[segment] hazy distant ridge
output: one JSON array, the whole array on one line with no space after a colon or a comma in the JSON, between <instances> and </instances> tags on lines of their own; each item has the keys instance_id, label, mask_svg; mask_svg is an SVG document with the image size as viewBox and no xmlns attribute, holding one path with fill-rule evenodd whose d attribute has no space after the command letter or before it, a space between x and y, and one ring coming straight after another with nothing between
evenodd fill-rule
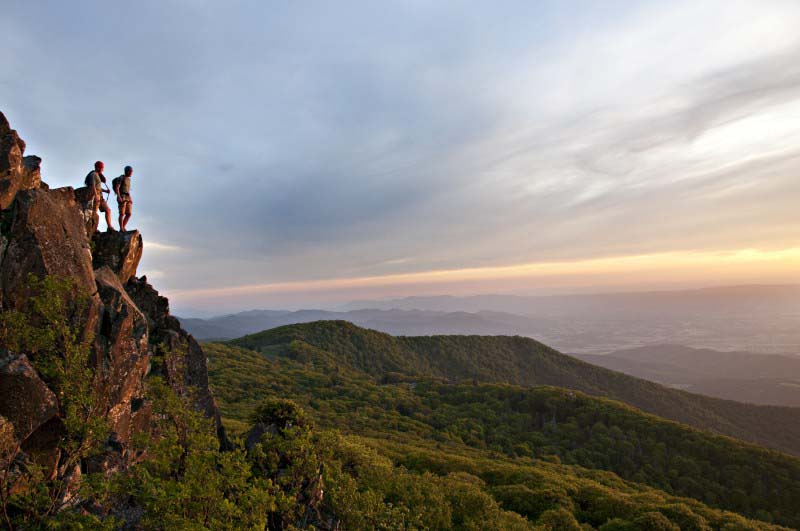
<instances>
[{"instance_id":1,"label":"hazy distant ridge","mask_svg":"<svg viewBox=\"0 0 800 531\"><path fill-rule=\"evenodd\" d=\"M800 357L760 354L749 352L721 352L709 349L695 349L678 345L655 345L618 351L605 355L577 355L583 360L603 367L689 391L744 402L799 407L800 403Z\"/></svg>"}]
</instances>

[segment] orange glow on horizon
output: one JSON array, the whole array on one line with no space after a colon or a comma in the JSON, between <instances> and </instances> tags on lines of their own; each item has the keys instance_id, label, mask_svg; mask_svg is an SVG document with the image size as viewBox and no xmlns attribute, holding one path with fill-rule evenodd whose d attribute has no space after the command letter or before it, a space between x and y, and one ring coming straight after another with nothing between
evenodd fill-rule
<instances>
[{"instance_id":1,"label":"orange glow on horizon","mask_svg":"<svg viewBox=\"0 0 800 531\"><path fill-rule=\"evenodd\" d=\"M260 294L297 293L350 290L364 288L423 286L436 287L446 293L448 285L480 285L490 289L495 285L530 287L539 283L579 288L589 286L621 286L637 284L675 282L704 282L709 285L718 285L722 282L791 283L800 281L800 246L778 250L743 249L727 251L698 251L668 252L567 261L527 263L523 264L442 270L365 277L267 283L203 289L173 290L169 295L185 299L206 299L251 296Z\"/></svg>"}]
</instances>

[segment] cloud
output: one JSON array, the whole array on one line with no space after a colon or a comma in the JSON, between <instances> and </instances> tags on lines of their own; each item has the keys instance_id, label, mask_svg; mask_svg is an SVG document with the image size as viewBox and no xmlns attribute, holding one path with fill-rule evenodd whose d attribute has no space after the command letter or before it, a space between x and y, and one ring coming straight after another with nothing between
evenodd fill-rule
<instances>
[{"instance_id":1,"label":"cloud","mask_svg":"<svg viewBox=\"0 0 800 531\"><path fill-rule=\"evenodd\" d=\"M187 250L179 246L172 245L161 243L155 241L147 240L146 244L148 251L161 252L183 252Z\"/></svg>"},{"instance_id":2,"label":"cloud","mask_svg":"<svg viewBox=\"0 0 800 531\"><path fill-rule=\"evenodd\" d=\"M29 152L44 156L44 178L52 185L75 184L98 157L116 172L129 163L134 166L135 223L147 239L143 268L165 272L160 284L173 291L218 286L312 281L345 277L474 268L648 253L772 246L795 247L797 230L800 76L800 5L793 1L625 2L614 3L520 2L452 7L425 2L338 3L328 6L173 1L120 6L91 1L68 7L55 2L12 2L0 24L9 45L0 48L0 60L12 74L0 86L4 110L29 144ZM154 242L174 242L182 251L174 250Z\"/></svg>"}]
</instances>

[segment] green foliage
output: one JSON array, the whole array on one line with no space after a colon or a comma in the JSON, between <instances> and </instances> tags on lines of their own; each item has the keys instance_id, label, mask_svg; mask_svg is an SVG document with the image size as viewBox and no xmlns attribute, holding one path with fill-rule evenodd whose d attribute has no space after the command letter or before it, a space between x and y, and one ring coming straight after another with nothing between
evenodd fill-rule
<instances>
[{"instance_id":1,"label":"green foliage","mask_svg":"<svg viewBox=\"0 0 800 531\"><path fill-rule=\"evenodd\" d=\"M137 525L142 529L264 529L267 510L275 506L275 499L269 482L255 475L244 451L220 452L212 421L193 410L187 397L178 396L158 375L147 381L147 397L151 402L156 423L152 437L145 438L138 449L148 456L143 462L113 477L105 497L106 513L126 502L145 511Z\"/></svg>"},{"instance_id":2,"label":"green foliage","mask_svg":"<svg viewBox=\"0 0 800 531\"><path fill-rule=\"evenodd\" d=\"M259 423L267 425L275 425L281 430L291 429L292 427L301 428L308 426L309 422L303 410L294 401L283 399L273 398L265 401L259 406L251 417L252 424Z\"/></svg>"},{"instance_id":3,"label":"green foliage","mask_svg":"<svg viewBox=\"0 0 800 531\"><path fill-rule=\"evenodd\" d=\"M258 352L221 344L207 344L211 381L228 423L242 436L254 423L260 436L246 451L240 439L234 451L220 452L213 423L192 408L192 394L177 394L164 378L172 371L155 372L146 381L146 401L153 421L128 450L141 461L109 475L85 475L74 510L63 510L63 486L45 478L42 466L25 465L29 488L12 494L6 482L2 487L8 524L27 528L114 529L126 524L141 529L434 529L574 530L587 529L752 529L779 529L672 493L695 489L711 491L716 505L738 504L762 518L789 521L796 515L775 492L783 488L790 497L795 463L787 457L658 419L620 404L561 389L448 383L446 378L421 376L403 348L375 357L383 336L359 336L358 329L324 327L320 333L331 342L331 350L299 340L284 330L275 333L284 343L261 345ZM1 314L0 339L31 358L58 395L66 430L61 446L68 463L79 464L96 453L107 434L94 390L101 388L88 365L91 339L80 336L80 317L85 310L70 284L48 279L32 282L29 312ZM730 492L754 478L754 466L776 476L752 487L765 497L762 504ZM170 368L181 362L180 354L160 347L158 363ZM1 450L13 439L0 423ZM715 462L729 480L710 472L705 463ZM436 375L435 356L428 359L428 370Z\"/></svg>"},{"instance_id":4,"label":"green foliage","mask_svg":"<svg viewBox=\"0 0 800 531\"><path fill-rule=\"evenodd\" d=\"M348 434L346 440L371 447L386 464L372 460L369 467L342 467L342 476L332 463L347 462L342 445L322 444L337 451L323 458L326 479L336 477L337 489L353 483L349 493L366 488L376 497L353 498L334 494L332 483L327 485L326 500L332 513L348 515L355 528L366 525L358 514L375 514L381 500L392 503L397 518L405 514L402 508L441 507L425 526L440 529L468 525L475 513L486 519L491 511L480 509L487 499L505 510L500 518L525 518L527 526L557 525L539 520L551 510L547 519L568 514L567 525L599 527L613 521L637 530L645 522L706 523L715 529L744 524L756 529L775 529L770 524L756 522L675 495L675 486L659 490L644 485L657 479L633 478L637 483L625 482L617 475L596 468L616 469L628 456L631 443L636 459L655 459L660 442L674 449L667 464L681 456L705 474L705 460L742 464L744 477L757 473L761 465L795 467L796 460L722 437L717 437L642 413L613 401L594 398L571 391L545 387L528 389L504 385L448 384L436 379L370 375L340 360L337 355L293 339L287 344L267 346L261 352L218 343L203 345L209 359L210 380L225 417L241 422L251 417L264 399L282 397L300 403L319 425ZM797 484L792 478L780 479L786 501ZM771 508L780 506L781 498L776 494L762 503ZM378 470L385 479L373 483L367 470ZM612 438L596 445L594 438L603 433ZM720 488L720 474L706 480ZM673 507L688 507L692 520ZM416 499L432 500L423 506ZM454 491L458 499L446 498ZM350 514L347 507L360 507Z\"/></svg>"},{"instance_id":5,"label":"green foliage","mask_svg":"<svg viewBox=\"0 0 800 531\"><path fill-rule=\"evenodd\" d=\"M561 508L545 511L540 517L537 522L537 527L543 531L581 531L582 528L571 512Z\"/></svg>"},{"instance_id":6,"label":"green foliage","mask_svg":"<svg viewBox=\"0 0 800 531\"><path fill-rule=\"evenodd\" d=\"M89 306L89 295L80 290L72 279L47 276L41 279L32 274L27 277L25 304L20 310L12 310L0 313L0 344L11 353L26 355L53 392L58 402L63 434L58 441L58 467L68 472L58 479L51 479L43 463L34 460L22 463L16 457L19 447L4 441L0 471L0 502L7 525L30 526L53 520L55 515L69 502L67 492L76 470L89 458L99 452L108 434L108 426L102 413L101 380L90 365L92 335L84 333L83 327Z\"/></svg>"},{"instance_id":7,"label":"green foliage","mask_svg":"<svg viewBox=\"0 0 800 531\"><path fill-rule=\"evenodd\" d=\"M523 386L550 385L578 390L592 395L613 398L651 413L702 429L724 434L800 455L800 408L756 406L691 394L595 366L562 354L532 339L523 337L453 336L396 337L359 327L343 321L322 321L281 327L240 338L229 343L271 355L289 345L297 361L333 361L338 365L353 368L378 380L404 378L433 378L450 382L473 382L506 383Z\"/></svg>"}]
</instances>

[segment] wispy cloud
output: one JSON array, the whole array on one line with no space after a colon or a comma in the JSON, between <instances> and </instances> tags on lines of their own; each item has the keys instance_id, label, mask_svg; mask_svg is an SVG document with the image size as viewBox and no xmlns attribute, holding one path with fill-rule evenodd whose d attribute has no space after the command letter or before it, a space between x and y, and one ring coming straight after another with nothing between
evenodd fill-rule
<instances>
[{"instance_id":1,"label":"wispy cloud","mask_svg":"<svg viewBox=\"0 0 800 531\"><path fill-rule=\"evenodd\" d=\"M777 282L800 283L800 247L780 249L740 249L713 251L669 252L624 256L613 256L580 260L528 263L502 266L428 271L402 274L236 285L172 291L171 295L177 297L185 304L217 302L222 307L236 307L243 299L248 301L267 300L273 301L308 300L310 295L328 303L345 301L356 293L365 293L375 297L443 292L456 293L483 293L512 291L519 294L544 286L552 290L569 286L596 287L599 281L616 289L683 283L698 285L704 281L702 273L708 270L716 271L712 286L724 283L758 282L766 271Z\"/></svg>"},{"instance_id":2,"label":"wispy cloud","mask_svg":"<svg viewBox=\"0 0 800 531\"><path fill-rule=\"evenodd\" d=\"M209 286L303 283L316 280L462 270L493 271L511 264L587 261L608 257L692 252L698 249L797 248L797 200L800 191L800 4L791 0L627 1L619 2L516 2L448 7L434 3L382 2L380 6L338 1L335 7L236 1L226 4L146 1L123 7L92 1L75 6L13 2L0 21L0 33L9 37L0 57L10 75L0 86L3 109L44 163L45 179L53 185L75 184L99 157L114 171L129 163L135 166L133 222L145 233L145 268L166 272L161 285L179 295ZM147 30L145 40L119 28L135 27Z\"/></svg>"},{"instance_id":3,"label":"wispy cloud","mask_svg":"<svg viewBox=\"0 0 800 531\"><path fill-rule=\"evenodd\" d=\"M178 252L183 252L187 250L179 246L161 243L155 241L147 240L145 244L149 252L150 251L162 253L165 252L171 253Z\"/></svg>"}]
</instances>

